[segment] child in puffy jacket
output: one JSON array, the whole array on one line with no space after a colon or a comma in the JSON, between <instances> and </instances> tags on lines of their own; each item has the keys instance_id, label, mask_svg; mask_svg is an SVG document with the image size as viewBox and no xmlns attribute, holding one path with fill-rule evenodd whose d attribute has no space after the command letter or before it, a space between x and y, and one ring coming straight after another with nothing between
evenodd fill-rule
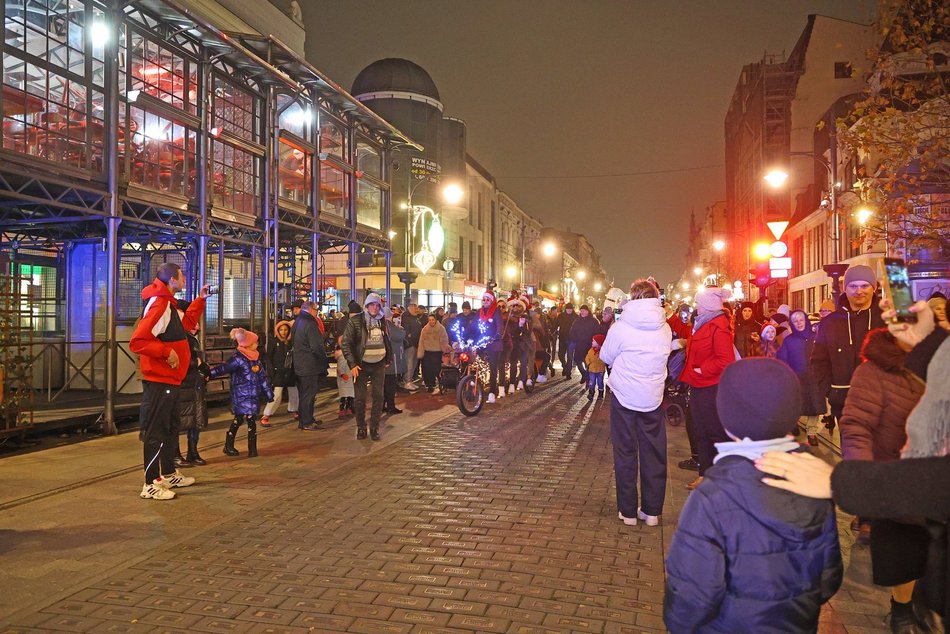
<instances>
[{"instance_id":1,"label":"child in puffy jacket","mask_svg":"<svg viewBox=\"0 0 950 634\"><path fill-rule=\"evenodd\" d=\"M766 452L807 452L790 434L797 424L801 407L800 384L795 374L784 364L774 359L748 358L729 364L721 375L716 402L717 411L731 442L716 443L718 454L682 510L666 559L667 576L663 619L671 634L714 632L817 632L821 606L835 594L842 581L843 571L834 506L830 500L811 499L765 485L754 463Z\"/></svg>"},{"instance_id":2,"label":"child in puffy jacket","mask_svg":"<svg viewBox=\"0 0 950 634\"><path fill-rule=\"evenodd\" d=\"M230 390L231 408L234 418L227 434L223 453L229 456L238 456L239 452L234 446L236 433L242 423L246 423L248 428L248 457L257 457L257 420L262 403L268 403L274 399L274 392L269 381L258 350L258 335L241 327L230 330L230 338L237 342L237 350L227 362L211 368L210 378L218 378L226 375L230 375Z\"/></svg>"},{"instance_id":3,"label":"child in puffy jacket","mask_svg":"<svg viewBox=\"0 0 950 634\"><path fill-rule=\"evenodd\" d=\"M353 377L349 366L338 341L333 353L337 364L337 383L339 399L339 412L338 416L342 418L353 414L353 407L355 396L355 389Z\"/></svg>"},{"instance_id":4,"label":"child in puffy jacket","mask_svg":"<svg viewBox=\"0 0 950 634\"><path fill-rule=\"evenodd\" d=\"M600 398L604 398L604 377L607 367L605 363L600 359L600 351L606 338L604 334L598 334L593 336L590 350L587 352L584 363L588 371L588 401L592 401L594 397L594 390L596 386Z\"/></svg>"}]
</instances>

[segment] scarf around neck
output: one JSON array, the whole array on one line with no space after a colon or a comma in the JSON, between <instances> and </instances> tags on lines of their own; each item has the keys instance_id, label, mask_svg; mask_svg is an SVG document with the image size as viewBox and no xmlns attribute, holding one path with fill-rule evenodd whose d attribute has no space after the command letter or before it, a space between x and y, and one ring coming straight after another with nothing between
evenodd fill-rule
<instances>
[{"instance_id":1,"label":"scarf around neck","mask_svg":"<svg viewBox=\"0 0 950 634\"><path fill-rule=\"evenodd\" d=\"M696 317L693 329L693 333L695 333L704 325L719 316L725 314L725 310L715 311L701 314Z\"/></svg>"},{"instance_id":2,"label":"scarf around neck","mask_svg":"<svg viewBox=\"0 0 950 634\"><path fill-rule=\"evenodd\" d=\"M788 437L755 441L747 438L737 441L715 443L718 453L714 460L714 464L725 457L730 456L740 456L754 461L759 458L765 453L771 451L789 452L800 447L799 443Z\"/></svg>"},{"instance_id":3,"label":"scarf around neck","mask_svg":"<svg viewBox=\"0 0 950 634\"><path fill-rule=\"evenodd\" d=\"M252 361L258 361L260 354L259 350L252 350L246 347L238 346L236 350Z\"/></svg>"}]
</instances>

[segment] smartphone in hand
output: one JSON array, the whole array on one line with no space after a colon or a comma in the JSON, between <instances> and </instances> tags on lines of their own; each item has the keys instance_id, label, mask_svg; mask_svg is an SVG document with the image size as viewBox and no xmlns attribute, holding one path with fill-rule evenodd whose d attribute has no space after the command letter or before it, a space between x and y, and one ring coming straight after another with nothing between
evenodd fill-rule
<instances>
[{"instance_id":1,"label":"smartphone in hand","mask_svg":"<svg viewBox=\"0 0 950 634\"><path fill-rule=\"evenodd\" d=\"M894 323L917 323L917 315L909 310L914 302L912 295L910 282L905 261L900 258L883 258L882 262L883 272L881 279L885 295L891 302L896 313Z\"/></svg>"}]
</instances>

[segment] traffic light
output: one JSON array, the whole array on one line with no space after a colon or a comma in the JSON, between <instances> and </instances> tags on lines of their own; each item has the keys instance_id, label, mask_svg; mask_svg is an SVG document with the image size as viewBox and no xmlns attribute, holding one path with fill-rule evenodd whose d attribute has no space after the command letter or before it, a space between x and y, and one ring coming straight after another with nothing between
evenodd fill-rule
<instances>
[{"instance_id":1,"label":"traffic light","mask_svg":"<svg viewBox=\"0 0 950 634\"><path fill-rule=\"evenodd\" d=\"M768 286L772 280L771 270L768 262L763 262L761 263L757 263L754 268L750 269L750 279L754 285L762 289Z\"/></svg>"}]
</instances>

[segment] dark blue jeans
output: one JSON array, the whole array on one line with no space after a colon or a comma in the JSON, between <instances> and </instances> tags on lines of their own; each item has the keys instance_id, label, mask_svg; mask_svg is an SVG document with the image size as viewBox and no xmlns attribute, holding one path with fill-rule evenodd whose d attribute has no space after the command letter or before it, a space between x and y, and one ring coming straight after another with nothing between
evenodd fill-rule
<instances>
[{"instance_id":1,"label":"dark blue jeans","mask_svg":"<svg viewBox=\"0 0 950 634\"><path fill-rule=\"evenodd\" d=\"M666 431L662 406L650 412L640 412L624 408L612 392L610 418L618 508L625 518L635 518L639 507L647 515L658 516L662 514L665 498L667 475L667 450ZM638 473L641 496L637 495Z\"/></svg>"}]
</instances>

